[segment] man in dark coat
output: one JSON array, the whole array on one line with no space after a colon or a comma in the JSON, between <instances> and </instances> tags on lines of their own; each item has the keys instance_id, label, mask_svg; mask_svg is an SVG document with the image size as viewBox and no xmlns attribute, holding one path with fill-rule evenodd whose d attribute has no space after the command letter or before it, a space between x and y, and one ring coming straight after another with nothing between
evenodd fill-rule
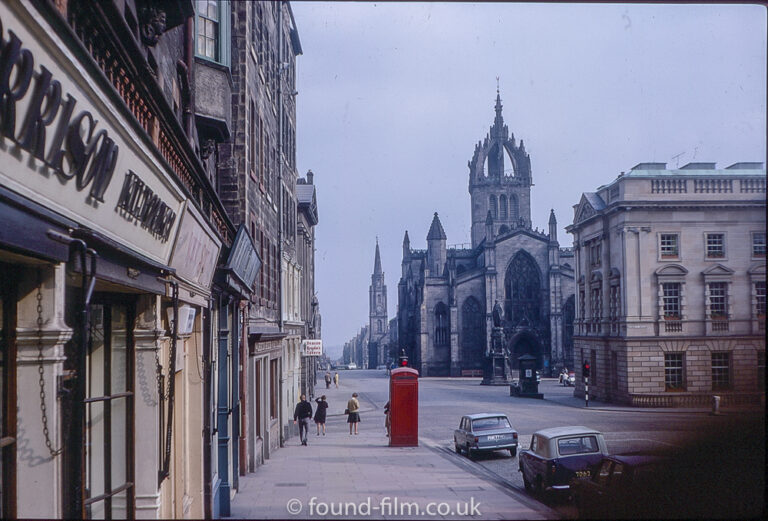
<instances>
[{"instance_id":1,"label":"man in dark coat","mask_svg":"<svg viewBox=\"0 0 768 521\"><path fill-rule=\"evenodd\" d=\"M312 417L312 406L306 399L306 395L302 394L300 397L300 402L296 405L294 413L294 424L299 423L299 432L302 445L307 446L307 439L309 424Z\"/></svg>"}]
</instances>

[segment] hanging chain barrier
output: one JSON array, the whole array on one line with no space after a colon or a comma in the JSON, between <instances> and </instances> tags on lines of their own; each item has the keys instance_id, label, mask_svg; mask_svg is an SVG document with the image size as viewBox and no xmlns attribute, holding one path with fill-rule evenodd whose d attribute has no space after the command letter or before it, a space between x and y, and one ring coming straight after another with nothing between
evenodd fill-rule
<instances>
[{"instance_id":1,"label":"hanging chain barrier","mask_svg":"<svg viewBox=\"0 0 768 521\"><path fill-rule=\"evenodd\" d=\"M42 302L43 298L42 291L42 279L41 270L37 269L37 292L36 296L37 306L37 325L38 363L40 407L42 416L43 432L45 439L45 444L52 458L62 453L61 449L55 450L52 445L48 425L45 384L43 360L44 359L43 352L43 309Z\"/></svg>"}]
</instances>

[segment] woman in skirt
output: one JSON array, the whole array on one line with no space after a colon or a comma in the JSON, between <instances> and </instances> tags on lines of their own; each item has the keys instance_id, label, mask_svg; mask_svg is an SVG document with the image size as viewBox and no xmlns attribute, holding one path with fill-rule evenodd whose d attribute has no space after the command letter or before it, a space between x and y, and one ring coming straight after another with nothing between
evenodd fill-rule
<instances>
[{"instance_id":1,"label":"woman in skirt","mask_svg":"<svg viewBox=\"0 0 768 521\"><path fill-rule=\"evenodd\" d=\"M359 434L358 429L358 425L360 421L359 408L359 402L357 398L358 394L353 392L352 397L348 402L347 407L348 413L348 417L347 422L349 423L350 435L352 435L354 429L354 434L357 435Z\"/></svg>"}]
</instances>

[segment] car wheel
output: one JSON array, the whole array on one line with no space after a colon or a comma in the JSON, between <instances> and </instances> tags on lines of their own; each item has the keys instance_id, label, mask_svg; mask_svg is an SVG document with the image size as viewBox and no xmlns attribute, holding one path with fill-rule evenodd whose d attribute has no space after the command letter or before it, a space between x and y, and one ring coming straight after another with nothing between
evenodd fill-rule
<instances>
[{"instance_id":1,"label":"car wheel","mask_svg":"<svg viewBox=\"0 0 768 521\"><path fill-rule=\"evenodd\" d=\"M510 448L509 450L511 457L515 458L514 457L516 456L517 450L516 448Z\"/></svg>"},{"instance_id":2,"label":"car wheel","mask_svg":"<svg viewBox=\"0 0 768 521\"><path fill-rule=\"evenodd\" d=\"M455 451L457 454L461 454L461 450L460 446L456 443L455 444Z\"/></svg>"},{"instance_id":3,"label":"car wheel","mask_svg":"<svg viewBox=\"0 0 768 521\"><path fill-rule=\"evenodd\" d=\"M474 460L476 457L476 452L472 450L470 446L468 444L465 450L466 450L466 454L469 459Z\"/></svg>"},{"instance_id":4,"label":"car wheel","mask_svg":"<svg viewBox=\"0 0 768 521\"><path fill-rule=\"evenodd\" d=\"M523 471L523 483L526 490L530 492L532 487L531 483L528 480L525 476L525 474Z\"/></svg>"},{"instance_id":5,"label":"car wheel","mask_svg":"<svg viewBox=\"0 0 768 521\"><path fill-rule=\"evenodd\" d=\"M540 475L535 478L535 482L534 491L537 496L541 496L543 493L544 488L543 485L543 480L541 476Z\"/></svg>"}]
</instances>

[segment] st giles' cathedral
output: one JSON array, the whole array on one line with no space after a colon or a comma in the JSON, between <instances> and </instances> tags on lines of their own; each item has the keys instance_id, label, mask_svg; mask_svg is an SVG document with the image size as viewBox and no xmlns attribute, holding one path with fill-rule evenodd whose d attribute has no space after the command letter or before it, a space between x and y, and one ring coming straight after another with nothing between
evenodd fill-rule
<instances>
[{"instance_id":1,"label":"st giles' cathedral","mask_svg":"<svg viewBox=\"0 0 768 521\"><path fill-rule=\"evenodd\" d=\"M531 162L521 139L518 144L503 121L501 100L497 91L494 123L484 140L476 145L472 159L468 162L471 209L471 248L446 248L447 237L436 212L427 235L427 250L412 249L407 230L403 242L402 274L398 286L398 345L409 355L410 364L424 376L456 376L494 373L505 378L517 367L519 357L527 354L535 357L545 375L572 363L572 341L575 287L572 250L559 247L555 214L550 212L548 233L534 229L531 220L530 192L532 184ZM498 302L503 312L499 326L503 328L502 346L507 359L505 367L491 367L500 360L490 357L493 310Z\"/></svg>"}]
</instances>

